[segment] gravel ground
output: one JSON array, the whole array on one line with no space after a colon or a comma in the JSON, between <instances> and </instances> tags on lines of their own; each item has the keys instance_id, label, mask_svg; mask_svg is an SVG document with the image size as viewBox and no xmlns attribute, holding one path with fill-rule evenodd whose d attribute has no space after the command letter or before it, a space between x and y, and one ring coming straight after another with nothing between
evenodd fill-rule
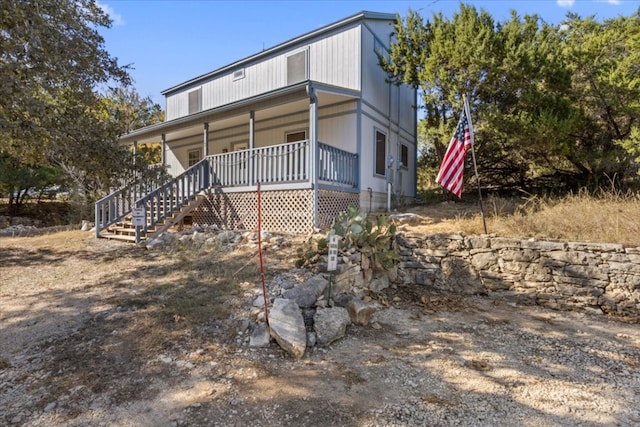
<instances>
[{"instance_id":1,"label":"gravel ground","mask_svg":"<svg viewBox=\"0 0 640 427\"><path fill-rule=\"evenodd\" d=\"M625 319L572 312L558 312L534 306L520 306L507 299L436 294L418 286L402 286L384 291L388 307L381 306L368 327L350 326L345 337L328 347L314 347L300 360L293 360L272 341L266 349L248 346L256 287L228 298L233 314L198 325L178 338L167 339L160 350L139 351L135 343L145 337L128 334L129 325L152 316L154 303L141 301L140 306L117 306L112 298L134 287L129 279L110 280L115 269L149 269L159 281L161 266L171 260L114 243L82 238L73 250L29 246L32 239L0 239L0 374L0 425L49 426L534 426L640 426L640 332L637 324ZM291 254L282 252L279 263L291 263Z\"/></svg>"}]
</instances>

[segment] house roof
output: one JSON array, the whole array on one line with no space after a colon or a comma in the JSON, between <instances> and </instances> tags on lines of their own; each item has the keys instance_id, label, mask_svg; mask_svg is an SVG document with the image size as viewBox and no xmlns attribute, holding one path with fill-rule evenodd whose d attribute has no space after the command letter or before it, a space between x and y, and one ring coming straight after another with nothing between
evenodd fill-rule
<instances>
[{"instance_id":1,"label":"house roof","mask_svg":"<svg viewBox=\"0 0 640 427\"><path fill-rule=\"evenodd\" d=\"M229 72L234 69L242 66L291 47L304 41L334 30L351 24L360 20L368 19L373 20L383 20L392 21L396 19L396 14L367 11L363 11L315 30L308 32L253 55L232 63L169 88L161 92L162 95L166 95L184 88L198 84L198 82L209 79L217 75Z\"/></svg>"},{"instance_id":2,"label":"house roof","mask_svg":"<svg viewBox=\"0 0 640 427\"><path fill-rule=\"evenodd\" d=\"M258 101L272 97L285 95L297 92L305 89L310 83L309 81L304 81L293 85L282 88L254 97L218 107L185 116L179 117L175 119L158 123L137 129L123 135L121 135L119 139L121 143L131 143L137 140L142 143L141 139L160 136L158 134L174 131L188 125L197 123L200 124L209 120L217 114L238 108L244 105L252 104Z\"/></svg>"}]
</instances>

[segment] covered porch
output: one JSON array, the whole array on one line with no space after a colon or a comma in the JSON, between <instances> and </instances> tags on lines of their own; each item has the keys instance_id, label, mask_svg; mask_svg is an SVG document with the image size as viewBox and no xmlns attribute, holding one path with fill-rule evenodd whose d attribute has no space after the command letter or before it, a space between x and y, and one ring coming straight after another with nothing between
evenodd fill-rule
<instances>
[{"instance_id":1,"label":"covered porch","mask_svg":"<svg viewBox=\"0 0 640 427\"><path fill-rule=\"evenodd\" d=\"M272 231L303 232L329 225L333 217L348 206L359 202L359 159L356 140L343 132L338 139L329 131L327 142L319 140L319 100L324 103L323 111L330 113L357 105L356 94L316 89L311 83L282 91L244 105L236 105L199 113L132 132L122 138L123 143L133 144L155 142L162 144L162 161L174 178L155 188L132 187L119 190L96 203L95 217L97 238L112 225L129 217L133 208L144 209L147 223L140 230L143 236L155 233L177 218L187 218L195 224L213 224L226 228L255 228L256 192L260 186L266 207L263 211L263 219Z\"/></svg>"}]
</instances>

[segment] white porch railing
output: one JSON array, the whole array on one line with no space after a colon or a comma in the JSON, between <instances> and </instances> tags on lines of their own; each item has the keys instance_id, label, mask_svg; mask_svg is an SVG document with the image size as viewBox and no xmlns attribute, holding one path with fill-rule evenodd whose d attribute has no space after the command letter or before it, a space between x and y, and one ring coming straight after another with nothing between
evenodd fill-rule
<instances>
[{"instance_id":1,"label":"white porch railing","mask_svg":"<svg viewBox=\"0 0 640 427\"><path fill-rule=\"evenodd\" d=\"M211 170L211 185L221 187L254 185L258 182L263 184L282 183L305 181L309 179L309 145L307 140L292 143L256 148L252 150L245 150L208 156Z\"/></svg>"},{"instance_id":2,"label":"white porch railing","mask_svg":"<svg viewBox=\"0 0 640 427\"><path fill-rule=\"evenodd\" d=\"M96 236L104 229L128 215L133 207L144 207L147 213L147 224L142 228L145 232L193 199L198 193L211 187L251 187L257 184L281 184L307 182L311 185L311 156L309 140L213 155L207 157L178 176L155 189L147 189L145 194L135 185L110 195L97 202L95 210ZM319 142L317 152L317 179L324 184L335 185L344 188L358 188L358 155Z\"/></svg>"},{"instance_id":3,"label":"white porch railing","mask_svg":"<svg viewBox=\"0 0 640 427\"><path fill-rule=\"evenodd\" d=\"M257 183L268 184L302 182L310 179L310 149L308 140L291 143L270 146L234 152L208 156L211 168L211 185L223 187L242 186L251 186ZM318 146L318 177L319 181L351 187L358 187L358 155L320 142Z\"/></svg>"},{"instance_id":4,"label":"white porch railing","mask_svg":"<svg viewBox=\"0 0 640 427\"><path fill-rule=\"evenodd\" d=\"M350 153L344 150L321 143L319 143L318 152L319 163L318 180L354 188L358 186L358 155L354 153Z\"/></svg>"}]
</instances>

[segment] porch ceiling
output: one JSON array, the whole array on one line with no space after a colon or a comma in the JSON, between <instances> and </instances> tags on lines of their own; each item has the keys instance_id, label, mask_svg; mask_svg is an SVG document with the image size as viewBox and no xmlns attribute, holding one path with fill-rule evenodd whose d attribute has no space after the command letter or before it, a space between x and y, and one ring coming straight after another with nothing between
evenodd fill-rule
<instances>
[{"instance_id":1,"label":"porch ceiling","mask_svg":"<svg viewBox=\"0 0 640 427\"><path fill-rule=\"evenodd\" d=\"M254 115L256 122L269 119L274 117L283 116L307 109L309 104L308 98L304 98L296 101L254 111ZM218 118L214 117L208 121L210 131L217 129L223 129L238 126L246 125L249 121L249 111L247 110L228 117L224 117ZM165 132L168 141L184 138L196 135L200 135L204 133L203 123L206 121L198 121L171 132ZM160 134L158 134L155 140L160 141Z\"/></svg>"},{"instance_id":2,"label":"porch ceiling","mask_svg":"<svg viewBox=\"0 0 640 427\"><path fill-rule=\"evenodd\" d=\"M185 138L203 134L204 130L204 123L209 123L210 130L227 128L247 124L249 120L250 111L254 111L255 121L259 121L309 110L309 98L304 89L297 91L244 105L228 106L218 108L199 113L190 117L185 117L136 130L129 134L121 136L120 142L124 144L143 143L161 143L161 134L165 134L167 141ZM336 93L324 89L317 92L319 106L323 107L343 102L348 99L358 98L356 93Z\"/></svg>"}]
</instances>

